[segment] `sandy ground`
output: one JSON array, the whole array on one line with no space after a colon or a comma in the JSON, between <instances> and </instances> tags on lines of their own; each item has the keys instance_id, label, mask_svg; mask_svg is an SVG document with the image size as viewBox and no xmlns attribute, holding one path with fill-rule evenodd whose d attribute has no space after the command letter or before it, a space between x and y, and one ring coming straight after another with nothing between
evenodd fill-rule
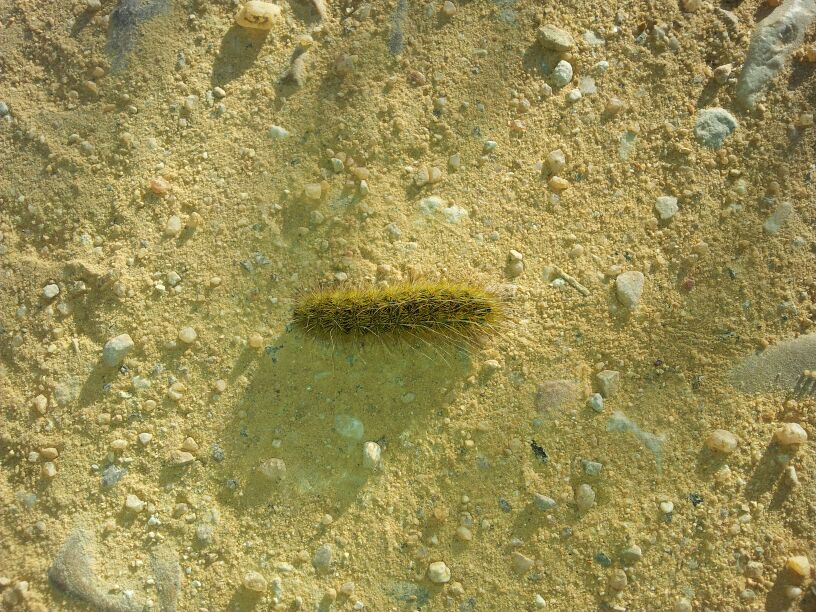
<instances>
[{"instance_id":1,"label":"sandy ground","mask_svg":"<svg viewBox=\"0 0 816 612\"><path fill-rule=\"evenodd\" d=\"M802 358L739 371L762 382L755 394L737 388L730 373L744 358L813 330L816 232L814 129L800 126L816 99L816 65L794 56L754 112L734 108L734 78L717 84L712 69L742 62L755 23L771 10L755 0L707 4L690 14L673 2L463 2L447 17L440 2L333 2L322 20L308 3L282 3L283 17L266 36L233 25L236 6L227 2L132 2L90 4L7 0L0 7L0 193L0 591L7 609L214 610L284 609L455 610L816 610L807 558L816 562L816 401L806 390L768 386L775 372L797 380ZM287 327L296 292L325 281L388 282L420 276L471 279L515 292L506 327L481 350L425 350L371 344L326 346ZM574 82L548 95L552 57L536 41L536 29L546 22L572 33L576 45L559 56L574 67ZM731 109L740 124L719 150L702 147L693 132L698 107ZM642 271L646 283L636 308L625 308L616 293L616 276L625 271ZM102 347L121 333L134 341L120 367L104 365ZM739 444L729 455L710 451L703 441L716 428L735 433ZM606 370L620 373L600 413L586 404ZM794 446L772 442L783 423L800 423L812 441ZM795 210L777 234L762 230L768 215L784 200ZM564 151L566 189L551 180L547 157L555 148ZM679 212L665 222L654 211L657 196L677 196ZM372 440L383 450L379 469L364 465L363 445ZM571 103L566 94L591 75L598 91ZM448 583L434 583L428 566L442 560L451 573ZM282 459L287 472L267 475L257 468L272 458ZM178 338L185 326L197 333L189 345ZM613 97L623 103L621 112L604 112ZM424 168L437 182L418 186ZM303 50L292 79L282 78Z\"/></svg>"}]
</instances>

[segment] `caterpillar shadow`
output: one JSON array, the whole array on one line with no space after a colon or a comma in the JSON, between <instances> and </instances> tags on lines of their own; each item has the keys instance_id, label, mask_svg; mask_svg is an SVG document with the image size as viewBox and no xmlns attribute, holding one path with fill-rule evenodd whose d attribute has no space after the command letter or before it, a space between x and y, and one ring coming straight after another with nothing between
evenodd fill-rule
<instances>
[{"instance_id":1,"label":"caterpillar shadow","mask_svg":"<svg viewBox=\"0 0 816 612\"><path fill-rule=\"evenodd\" d=\"M380 478L379 472L363 468L363 444L375 440L383 449L383 461L399 464L401 454L412 452L409 446L400 444L400 433L424 429L430 420L444 415L444 408L453 398L458 384L470 370L470 357L461 350L454 359L423 354L409 346L384 346L377 343L331 344L308 339L296 332L280 335L259 354L238 358L234 379L244 375L252 378L218 441L226 458L213 466L213 473L223 486L224 503L233 506L239 513L302 514L312 511L316 518L328 512L336 519L356 500L369 479ZM278 482L272 482L257 468L272 457L285 461L285 476ZM259 361L254 369L249 366L252 359Z\"/></svg>"}]
</instances>

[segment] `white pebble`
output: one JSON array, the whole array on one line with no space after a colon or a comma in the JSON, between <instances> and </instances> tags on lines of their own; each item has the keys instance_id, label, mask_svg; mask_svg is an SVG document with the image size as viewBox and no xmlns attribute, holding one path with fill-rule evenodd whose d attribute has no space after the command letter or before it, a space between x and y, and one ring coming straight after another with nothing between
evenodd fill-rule
<instances>
[{"instance_id":1,"label":"white pebble","mask_svg":"<svg viewBox=\"0 0 816 612\"><path fill-rule=\"evenodd\" d=\"M187 326L180 329L178 336L179 340L186 344L191 344L196 341L197 337L197 333L195 329L191 327Z\"/></svg>"},{"instance_id":2,"label":"white pebble","mask_svg":"<svg viewBox=\"0 0 816 612\"><path fill-rule=\"evenodd\" d=\"M428 568L428 577L434 584L443 584L449 582L451 578L451 571L445 563L441 561L431 562Z\"/></svg>"},{"instance_id":3,"label":"white pebble","mask_svg":"<svg viewBox=\"0 0 816 612\"><path fill-rule=\"evenodd\" d=\"M119 365L128 353L134 347L134 342L128 334L121 334L109 340L105 345L103 349L103 363L109 367L115 367Z\"/></svg>"},{"instance_id":4,"label":"white pebble","mask_svg":"<svg viewBox=\"0 0 816 612\"><path fill-rule=\"evenodd\" d=\"M181 232L182 228L182 222L179 216L175 215L171 215L167 220L164 232L166 236L171 237L177 236Z\"/></svg>"},{"instance_id":5,"label":"white pebble","mask_svg":"<svg viewBox=\"0 0 816 612\"><path fill-rule=\"evenodd\" d=\"M235 17L235 23L240 26L252 29L269 30L272 28L276 21L282 21L281 9L278 5L258 0L251 0L243 5Z\"/></svg>"},{"instance_id":6,"label":"white pebble","mask_svg":"<svg viewBox=\"0 0 816 612\"><path fill-rule=\"evenodd\" d=\"M370 441L364 444L363 449L363 465L366 469L373 470L379 469L381 465L381 447L376 442Z\"/></svg>"},{"instance_id":7,"label":"white pebble","mask_svg":"<svg viewBox=\"0 0 816 612\"><path fill-rule=\"evenodd\" d=\"M140 499L136 495L130 494L126 496L125 505L125 509L132 512L137 513L141 512L144 510L146 503Z\"/></svg>"},{"instance_id":8,"label":"white pebble","mask_svg":"<svg viewBox=\"0 0 816 612\"><path fill-rule=\"evenodd\" d=\"M52 283L46 285L43 290L43 296L48 299L52 299L57 296L60 292L59 285Z\"/></svg>"},{"instance_id":9,"label":"white pebble","mask_svg":"<svg viewBox=\"0 0 816 612\"><path fill-rule=\"evenodd\" d=\"M677 198L672 196L661 196L656 199L655 210L662 221L669 221L678 211Z\"/></svg>"}]
</instances>

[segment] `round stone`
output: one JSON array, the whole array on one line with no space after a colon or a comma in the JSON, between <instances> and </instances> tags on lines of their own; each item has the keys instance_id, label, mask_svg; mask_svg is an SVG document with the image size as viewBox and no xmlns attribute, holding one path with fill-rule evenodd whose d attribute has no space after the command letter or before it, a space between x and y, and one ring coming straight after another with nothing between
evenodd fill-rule
<instances>
[{"instance_id":1,"label":"round stone","mask_svg":"<svg viewBox=\"0 0 816 612\"><path fill-rule=\"evenodd\" d=\"M43 296L47 299L52 299L60 293L60 289L58 285L54 283L51 283L46 285L43 289Z\"/></svg>"},{"instance_id":2,"label":"round stone","mask_svg":"<svg viewBox=\"0 0 816 612\"><path fill-rule=\"evenodd\" d=\"M719 429L710 433L706 439L705 444L708 448L716 452L727 454L732 452L738 447L738 438L732 433L726 430Z\"/></svg>"},{"instance_id":3,"label":"round stone","mask_svg":"<svg viewBox=\"0 0 816 612\"><path fill-rule=\"evenodd\" d=\"M443 584L449 582L451 578L451 572L447 565L442 561L431 562L428 568L428 577L430 581L436 584Z\"/></svg>"},{"instance_id":4,"label":"round stone","mask_svg":"<svg viewBox=\"0 0 816 612\"><path fill-rule=\"evenodd\" d=\"M191 344L195 342L197 338L197 333L195 329L191 327L187 326L180 329L178 335L178 339L182 342L186 344Z\"/></svg>"}]
</instances>

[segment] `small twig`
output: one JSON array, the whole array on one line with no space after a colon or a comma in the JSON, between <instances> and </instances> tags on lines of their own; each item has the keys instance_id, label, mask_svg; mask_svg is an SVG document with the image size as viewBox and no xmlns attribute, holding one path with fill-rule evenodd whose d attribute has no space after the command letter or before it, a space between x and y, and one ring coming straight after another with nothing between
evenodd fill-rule
<instances>
[{"instance_id":1,"label":"small twig","mask_svg":"<svg viewBox=\"0 0 816 612\"><path fill-rule=\"evenodd\" d=\"M567 273L557 266L552 266L553 269L557 276L561 278L580 293L581 295L586 296L590 296L590 290L584 286L575 278Z\"/></svg>"}]
</instances>

